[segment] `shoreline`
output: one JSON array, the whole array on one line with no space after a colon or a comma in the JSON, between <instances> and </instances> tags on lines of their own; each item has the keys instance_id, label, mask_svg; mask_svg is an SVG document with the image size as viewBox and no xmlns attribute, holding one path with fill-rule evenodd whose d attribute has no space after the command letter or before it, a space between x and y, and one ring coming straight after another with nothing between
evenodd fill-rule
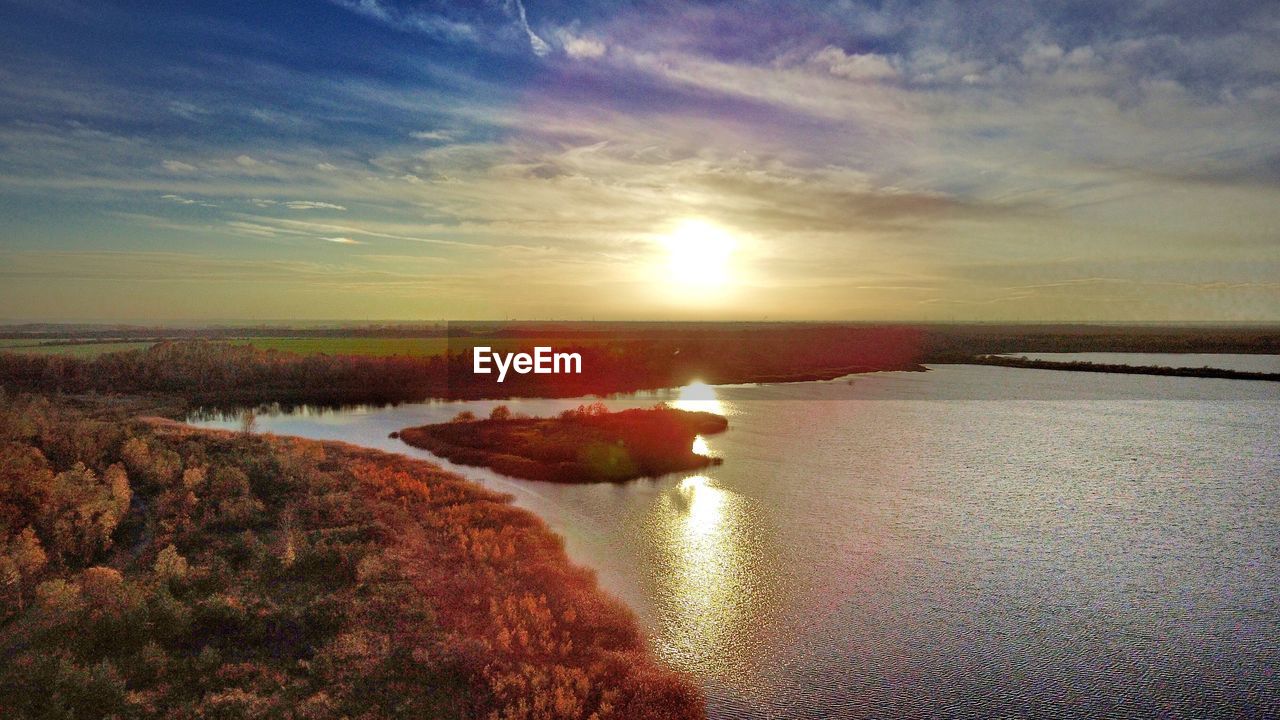
<instances>
[{"instance_id":1,"label":"shoreline","mask_svg":"<svg viewBox=\"0 0 1280 720\"><path fill-rule=\"evenodd\" d=\"M146 412L165 409L84 398L74 403L40 394L1 398L0 413L46 414L69 427L98 428L107 434L75 451L85 478L110 477L113 496L133 497L112 516L119 525L98 550L69 553L41 527L38 541L49 550L49 566L23 575L18 613L0 622L0 646L15 648L7 673L44 674L49 661L71 668L110 667L111 692L86 702L140 718L177 705L237 713L249 707L302 707L349 716L497 717L541 708L558 716L682 720L706 717L703 691L693 679L660 662L633 610L600 584L596 571L569 558L564 539L537 513L516 503L514 497L430 461L348 442L200 427ZM102 641L135 616L158 610L188 620L134 624L119 643ZM21 441L39 462L59 455L38 435ZM0 693L0 708L17 709L37 700Z\"/></svg>"},{"instance_id":2,"label":"shoreline","mask_svg":"<svg viewBox=\"0 0 1280 720\"><path fill-rule=\"evenodd\" d=\"M1030 359L1023 357L1006 357L988 355L974 357L964 362L940 363L935 364L965 364L1028 369L1159 376L1280 382L1280 373L1253 372L1207 367L1196 368L1093 363L1086 361L1058 361Z\"/></svg>"},{"instance_id":3,"label":"shoreline","mask_svg":"<svg viewBox=\"0 0 1280 720\"><path fill-rule=\"evenodd\" d=\"M482 629L465 617L466 608L459 608L459 597L465 594L462 579L474 572L466 562L429 564L422 559L440 556L442 543L425 532L426 518L411 512L412 489L405 490L405 475L425 476L437 482L456 483L498 505L508 525L524 531L542 556L524 557L516 545L499 546L506 532L488 519L466 537L457 538L462 557L486 564L525 560L525 572L542 580L548 575L560 575L568 581L542 586L541 605L565 600L571 614L603 621L586 632L604 632L606 642L619 645L606 649L608 671L641 677L642 685L628 700L626 708L611 715L606 708L620 699L604 700L600 719L641 717L665 720L706 719L706 697L698 682L659 661L633 608L600 584L597 570L570 558L563 538L534 510L520 505L512 493L488 488L480 482L428 460L339 440L323 440L271 433L253 433L257 437L294 446L317 446L357 469L370 503L385 506L379 516L402 533L390 551L407 567L414 567L416 586L426 594L446 629L457 633L459 643L475 642ZM245 434L238 431L199 427L171 418L138 416L134 419L151 425L159 431L183 436L207 434L232 440ZM504 644L500 627L492 637L481 637L488 666L503 664L502 649L519 650L518 629L512 628L512 640ZM508 620L527 623L529 607L503 608ZM532 612L554 623L557 619L534 608ZM521 695L507 697L512 705L520 705ZM522 604L535 596L526 592L521 594ZM378 475L387 472L395 474L389 482ZM530 672L524 668L513 671L516 676ZM579 644L580 637L571 637L569 645ZM617 677L619 687L630 684ZM508 685L513 675L502 679ZM592 714L585 707L583 717Z\"/></svg>"}]
</instances>

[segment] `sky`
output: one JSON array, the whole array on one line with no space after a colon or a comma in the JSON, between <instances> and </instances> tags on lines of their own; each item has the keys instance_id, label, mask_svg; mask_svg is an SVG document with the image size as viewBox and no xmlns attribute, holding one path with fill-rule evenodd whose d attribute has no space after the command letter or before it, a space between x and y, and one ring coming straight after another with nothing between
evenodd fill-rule
<instances>
[{"instance_id":1,"label":"sky","mask_svg":"<svg viewBox=\"0 0 1280 720\"><path fill-rule=\"evenodd\" d=\"M316 0L156 3L65 0L0 0L0 321L619 319L1038 321L1280 321L1280 3L1187 1L655 2Z\"/></svg>"}]
</instances>

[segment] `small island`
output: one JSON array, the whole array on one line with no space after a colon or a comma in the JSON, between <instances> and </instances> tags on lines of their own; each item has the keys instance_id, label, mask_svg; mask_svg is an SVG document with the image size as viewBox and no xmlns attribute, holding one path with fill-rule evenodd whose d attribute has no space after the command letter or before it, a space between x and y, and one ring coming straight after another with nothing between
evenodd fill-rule
<instances>
[{"instance_id":1,"label":"small island","mask_svg":"<svg viewBox=\"0 0 1280 720\"><path fill-rule=\"evenodd\" d=\"M478 419L466 411L450 422L410 428L398 432L400 440L459 464L486 467L506 475L525 479L563 483L621 482L641 477L652 477L719 464L721 460L693 452L695 437L725 431L727 419L713 413L685 411L664 406L610 412L601 402L568 410L553 418L515 417L505 405L495 408L488 419Z\"/></svg>"}]
</instances>

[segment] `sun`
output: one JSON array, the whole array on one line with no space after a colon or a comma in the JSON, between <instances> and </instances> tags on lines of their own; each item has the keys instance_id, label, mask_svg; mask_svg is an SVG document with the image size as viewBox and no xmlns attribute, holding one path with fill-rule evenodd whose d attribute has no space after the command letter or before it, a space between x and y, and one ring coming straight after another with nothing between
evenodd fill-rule
<instances>
[{"instance_id":1,"label":"sun","mask_svg":"<svg viewBox=\"0 0 1280 720\"><path fill-rule=\"evenodd\" d=\"M672 283L689 288L712 289L721 288L731 282L730 262L736 246L734 238L724 229L702 220L684 220L663 241L668 253L668 277Z\"/></svg>"}]
</instances>

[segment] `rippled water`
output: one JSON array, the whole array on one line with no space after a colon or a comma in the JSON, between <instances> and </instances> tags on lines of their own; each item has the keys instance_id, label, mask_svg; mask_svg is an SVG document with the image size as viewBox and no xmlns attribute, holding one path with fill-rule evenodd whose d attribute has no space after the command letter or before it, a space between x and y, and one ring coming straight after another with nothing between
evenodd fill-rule
<instances>
[{"instance_id":1,"label":"rippled water","mask_svg":"<svg viewBox=\"0 0 1280 720\"><path fill-rule=\"evenodd\" d=\"M513 495L564 535L573 558L598 570L601 582L635 608L661 658L699 678L708 691L711 717L825 718L959 716L1276 716L1280 704L1280 386L1274 383L1076 373L944 365L926 373L882 373L829 383L705 388L609 400L615 408L668 400L729 415L730 430L703 440L725 463L706 472L616 485L562 486L511 480L472 467L457 470ZM450 418L462 405L483 413L495 403L436 404L259 417L262 430L351 442L425 456L385 436L393 429ZM575 401L511 401L517 411L546 414Z\"/></svg>"},{"instance_id":2,"label":"rippled water","mask_svg":"<svg viewBox=\"0 0 1280 720\"><path fill-rule=\"evenodd\" d=\"M1081 353L1012 353L1005 356L1060 362L1087 362L1101 364L1116 364L1136 366L1149 366L1199 369L1205 367L1250 372L1280 373L1280 355L1248 354L1155 353L1131 353L1085 352Z\"/></svg>"}]
</instances>

